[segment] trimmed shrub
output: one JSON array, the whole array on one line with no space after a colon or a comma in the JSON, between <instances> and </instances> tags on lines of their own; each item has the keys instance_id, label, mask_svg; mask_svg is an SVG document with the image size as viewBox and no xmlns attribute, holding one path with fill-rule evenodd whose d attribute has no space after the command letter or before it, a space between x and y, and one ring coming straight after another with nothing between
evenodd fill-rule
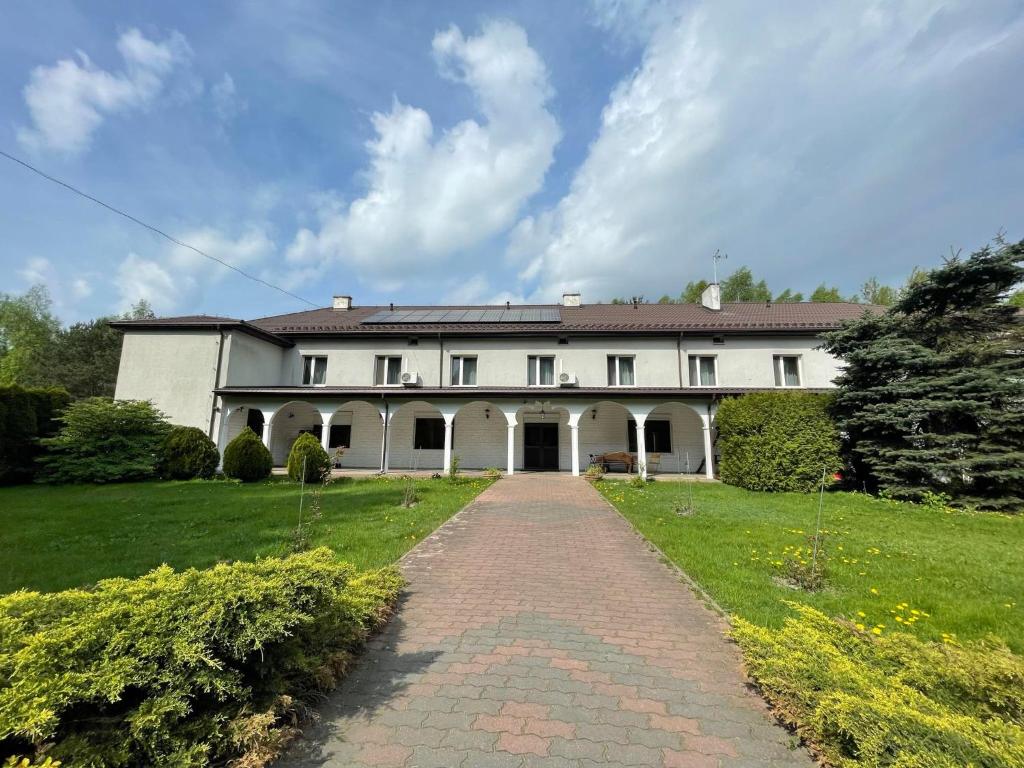
<instances>
[{"instance_id":1,"label":"trimmed shrub","mask_svg":"<svg viewBox=\"0 0 1024 768\"><path fill-rule=\"evenodd\" d=\"M360 643L389 616L402 582L395 569L357 574L351 565L336 562L332 551L323 548L281 559L266 559L177 572L165 565L139 578L102 580L92 589L45 593L21 591L0 597L0 753L39 756L44 745L52 745L45 753L70 765L139 766L218 766L244 752L244 765L259 765L272 758L288 739L291 717L303 707L295 697L329 689L343 675Z\"/></svg>"},{"instance_id":2,"label":"trimmed shrub","mask_svg":"<svg viewBox=\"0 0 1024 768\"><path fill-rule=\"evenodd\" d=\"M927 643L903 632L875 637L844 621L831 619L809 606L792 605L798 614L786 620L781 630L764 628L737 618L733 634L743 650L747 668L781 718L817 747L830 765L867 767L984 766L992 768L1024 765L1024 660L996 641L961 646Z\"/></svg>"},{"instance_id":3,"label":"trimmed shrub","mask_svg":"<svg viewBox=\"0 0 1024 768\"><path fill-rule=\"evenodd\" d=\"M331 462L330 458L315 435L307 432L299 435L290 449L287 465L288 477L297 482L303 480L308 483L318 483L323 481L330 471L331 467ZM303 478L303 469L305 465L305 475Z\"/></svg>"},{"instance_id":4,"label":"trimmed shrub","mask_svg":"<svg viewBox=\"0 0 1024 768\"><path fill-rule=\"evenodd\" d=\"M42 468L40 479L56 483L90 482L101 483L140 480L154 478L163 440L171 429L161 413L149 401L117 400L95 397L77 401L68 406L57 420L63 425L57 435L40 441L47 451L39 460Z\"/></svg>"},{"instance_id":5,"label":"trimmed shrub","mask_svg":"<svg viewBox=\"0 0 1024 768\"><path fill-rule=\"evenodd\" d=\"M229 443L224 452L223 469L226 476L246 482L252 482L264 479L270 476L272 468L272 456L262 441L250 428L246 427L242 432Z\"/></svg>"},{"instance_id":6,"label":"trimmed shrub","mask_svg":"<svg viewBox=\"0 0 1024 768\"><path fill-rule=\"evenodd\" d=\"M828 413L830 401L829 396L802 392L765 392L745 395L723 401L718 410L716 421L718 429L719 475L724 482L752 490L809 492L819 485L824 469L829 477L841 468L839 434Z\"/></svg>"},{"instance_id":7,"label":"trimmed shrub","mask_svg":"<svg viewBox=\"0 0 1024 768\"><path fill-rule=\"evenodd\" d=\"M42 449L39 443L40 438L52 437L58 430L57 416L67 405L71 398L65 390L52 388L28 389L17 386L0 387L0 485L32 481L36 471L36 460Z\"/></svg>"},{"instance_id":8,"label":"trimmed shrub","mask_svg":"<svg viewBox=\"0 0 1024 768\"><path fill-rule=\"evenodd\" d=\"M172 429L163 442L158 469L162 478L181 480L199 478L207 479L213 476L219 463L220 455L214 442L200 429L193 427L177 426Z\"/></svg>"}]
</instances>

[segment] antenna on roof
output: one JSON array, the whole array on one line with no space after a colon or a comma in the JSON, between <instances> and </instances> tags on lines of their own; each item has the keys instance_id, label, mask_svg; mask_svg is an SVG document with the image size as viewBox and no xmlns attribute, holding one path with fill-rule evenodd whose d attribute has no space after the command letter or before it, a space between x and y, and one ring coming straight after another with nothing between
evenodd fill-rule
<instances>
[{"instance_id":1,"label":"antenna on roof","mask_svg":"<svg viewBox=\"0 0 1024 768\"><path fill-rule=\"evenodd\" d=\"M715 253L713 256L713 271L714 279L713 281L716 285L718 282L717 271L718 264L720 260L728 258L728 255L721 252L720 249L716 249Z\"/></svg>"},{"instance_id":2,"label":"antenna on roof","mask_svg":"<svg viewBox=\"0 0 1024 768\"><path fill-rule=\"evenodd\" d=\"M394 304L395 303L391 302L389 304L389 311L394 311Z\"/></svg>"},{"instance_id":3,"label":"antenna on roof","mask_svg":"<svg viewBox=\"0 0 1024 768\"><path fill-rule=\"evenodd\" d=\"M506 308L506 310L509 310L511 305L510 304L510 300L506 300L505 304Z\"/></svg>"}]
</instances>

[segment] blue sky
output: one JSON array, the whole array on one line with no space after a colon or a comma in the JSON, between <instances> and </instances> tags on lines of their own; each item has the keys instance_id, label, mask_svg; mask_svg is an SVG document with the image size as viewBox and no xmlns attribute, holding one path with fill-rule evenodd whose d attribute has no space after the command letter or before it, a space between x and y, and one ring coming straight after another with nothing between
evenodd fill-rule
<instances>
[{"instance_id":1,"label":"blue sky","mask_svg":"<svg viewBox=\"0 0 1024 768\"><path fill-rule=\"evenodd\" d=\"M0 38L0 147L201 248L323 306L334 293L351 293L358 303L555 301L564 289L581 290L585 300L679 292L688 280L708 278L715 249L729 253L726 271L746 263L774 287L809 291L822 280L853 293L869 275L897 284L914 265L934 266L951 247L972 250L1000 231L1020 239L1024 206L1024 1L949 2L791 3L666 1L350 3L299 0L268 3L40 2L5 2ZM144 296L163 314L212 313L246 317L300 310L304 305L205 261L4 161L0 165L0 291L15 292L45 281L64 321L117 312Z\"/></svg>"}]
</instances>

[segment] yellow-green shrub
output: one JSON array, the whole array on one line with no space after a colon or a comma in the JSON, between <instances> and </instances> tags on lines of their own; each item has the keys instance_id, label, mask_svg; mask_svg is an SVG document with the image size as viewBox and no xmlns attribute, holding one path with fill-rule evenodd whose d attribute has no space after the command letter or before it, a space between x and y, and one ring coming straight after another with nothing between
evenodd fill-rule
<instances>
[{"instance_id":1,"label":"yellow-green shrub","mask_svg":"<svg viewBox=\"0 0 1024 768\"><path fill-rule=\"evenodd\" d=\"M887 766L909 768L940 766L1024 766L1024 661L996 641L960 646L931 644L901 632L878 637L858 631L848 622L834 620L808 606L794 605L796 615L787 619L782 629L768 629L737 618L733 635L742 648L748 670L781 717L821 751L827 760L837 766Z\"/></svg>"},{"instance_id":2,"label":"yellow-green shrub","mask_svg":"<svg viewBox=\"0 0 1024 768\"><path fill-rule=\"evenodd\" d=\"M280 559L269 559L176 572L166 565L139 578L102 580L93 589L46 593L20 591L0 598L0 754L38 755L41 749L70 765L139 766L197 766L220 762L243 751L264 752L292 697L331 687L345 670L353 650L389 613L402 582L393 568L357 575L351 565L336 562L330 550L320 549ZM253 733L268 734L254 744Z\"/></svg>"}]
</instances>

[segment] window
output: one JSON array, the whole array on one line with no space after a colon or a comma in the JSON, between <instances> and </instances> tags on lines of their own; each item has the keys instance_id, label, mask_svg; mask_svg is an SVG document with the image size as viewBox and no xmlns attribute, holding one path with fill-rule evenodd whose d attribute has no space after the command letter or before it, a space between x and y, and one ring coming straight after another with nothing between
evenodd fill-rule
<instances>
[{"instance_id":1,"label":"window","mask_svg":"<svg viewBox=\"0 0 1024 768\"><path fill-rule=\"evenodd\" d=\"M451 361L451 382L452 386L475 386L477 382L476 374L477 370L477 358L468 356L452 356Z\"/></svg>"},{"instance_id":2,"label":"window","mask_svg":"<svg viewBox=\"0 0 1024 768\"><path fill-rule=\"evenodd\" d=\"M313 434L317 439L317 440L321 440L322 436L322 430L323 428L321 424L317 424L319 425L314 425L308 428L300 429L298 431L298 435L301 435L307 433Z\"/></svg>"},{"instance_id":3,"label":"window","mask_svg":"<svg viewBox=\"0 0 1024 768\"><path fill-rule=\"evenodd\" d=\"M649 420L645 422L644 432L645 436L645 448L648 453L671 453L671 426L668 420ZM637 452L636 422L630 418L627 429L628 447L629 452Z\"/></svg>"},{"instance_id":4,"label":"window","mask_svg":"<svg viewBox=\"0 0 1024 768\"><path fill-rule=\"evenodd\" d=\"M607 357L608 386L635 386L634 365L634 356L613 356Z\"/></svg>"},{"instance_id":5,"label":"window","mask_svg":"<svg viewBox=\"0 0 1024 768\"><path fill-rule=\"evenodd\" d=\"M414 440L414 449L439 450L444 449L445 422L443 418L436 418L432 417L424 418L417 417L415 421ZM454 443L454 432L453 434L453 445Z\"/></svg>"},{"instance_id":6,"label":"window","mask_svg":"<svg viewBox=\"0 0 1024 768\"><path fill-rule=\"evenodd\" d=\"M775 355L773 359L774 367L775 386L780 387L797 387L801 386L800 367L800 357L795 355Z\"/></svg>"},{"instance_id":7,"label":"window","mask_svg":"<svg viewBox=\"0 0 1024 768\"><path fill-rule=\"evenodd\" d=\"M375 385L396 385L400 384L401 366L402 358L399 356L377 356L375 366L375 376L374 381Z\"/></svg>"},{"instance_id":8,"label":"window","mask_svg":"<svg viewBox=\"0 0 1024 768\"><path fill-rule=\"evenodd\" d=\"M246 413L246 426L256 433L256 435L262 437L264 425L264 415L259 409L249 408Z\"/></svg>"},{"instance_id":9,"label":"window","mask_svg":"<svg viewBox=\"0 0 1024 768\"><path fill-rule=\"evenodd\" d=\"M550 386L554 385L554 356L534 356L532 355L528 357L528 385L533 386Z\"/></svg>"},{"instance_id":10,"label":"window","mask_svg":"<svg viewBox=\"0 0 1024 768\"><path fill-rule=\"evenodd\" d=\"M347 448L351 446L351 425L332 425L330 429L329 438L329 448L335 448L342 447Z\"/></svg>"},{"instance_id":11,"label":"window","mask_svg":"<svg viewBox=\"0 0 1024 768\"><path fill-rule=\"evenodd\" d=\"M303 356L303 385L323 385L326 379L327 357L323 356Z\"/></svg>"},{"instance_id":12,"label":"window","mask_svg":"<svg viewBox=\"0 0 1024 768\"><path fill-rule=\"evenodd\" d=\"M717 381L716 370L716 356L689 355L689 380L690 386L715 386Z\"/></svg>"}]
</instances>

